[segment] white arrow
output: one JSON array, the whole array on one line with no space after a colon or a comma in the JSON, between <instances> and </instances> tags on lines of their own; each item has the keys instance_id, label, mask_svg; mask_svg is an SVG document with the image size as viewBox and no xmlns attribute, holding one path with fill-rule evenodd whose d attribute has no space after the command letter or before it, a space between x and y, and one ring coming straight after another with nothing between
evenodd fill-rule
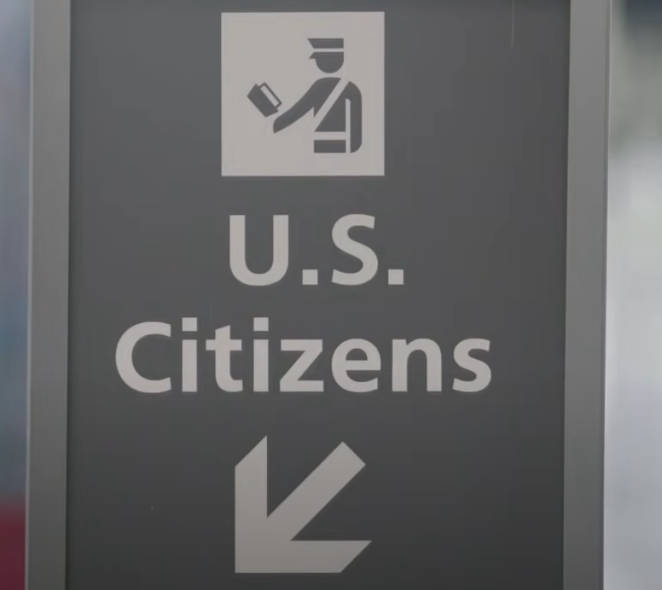
<instances>
[{"instance_id":1,"label":"white arrow","mask_svg":"<svg viewBox=\"0 0 662 590\"><path fill-rule=\"evenodd\" d=\"M340 573L369 545L371 541L295 541L294 538L366 465L348 446L342 442L271 514L267 514L267 439L266 437L235 466L235 573Z\"/></svg>"}]
</instances>

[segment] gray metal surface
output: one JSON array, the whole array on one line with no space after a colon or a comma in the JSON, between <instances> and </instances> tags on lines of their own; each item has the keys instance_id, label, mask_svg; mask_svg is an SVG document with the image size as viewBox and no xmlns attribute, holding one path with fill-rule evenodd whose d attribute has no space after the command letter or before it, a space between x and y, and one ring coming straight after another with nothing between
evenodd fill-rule
<instances>
[{"instance_id":1,"label":"gray metal surface","mask_svg":"<svg viewBox=\"0 0 662 590\"><path fill-rule=\"evenodd\" d=\"M566 380L565 519L565 588L569 590L597 590L602 588L603 572L603 460L604 438L604 343L606 270L606 191L608 112L608 76L610 4L607 0L572 2L570 65L570 112L569 135L567 257Z\"/></svg>"},{"instance_id":2,"label":"gray metal surface","mask_svg":"<svg viewBox=\"0 0 662 590\"><path fill-rule=\"evenodd\" d=\"M28 415L27 582L28 590L64 590L65 584L67 462L66 458L68 339L69 194L69 0L34 0L32 82L30 283L29 292Z\"/></svg>"}]
</instances>

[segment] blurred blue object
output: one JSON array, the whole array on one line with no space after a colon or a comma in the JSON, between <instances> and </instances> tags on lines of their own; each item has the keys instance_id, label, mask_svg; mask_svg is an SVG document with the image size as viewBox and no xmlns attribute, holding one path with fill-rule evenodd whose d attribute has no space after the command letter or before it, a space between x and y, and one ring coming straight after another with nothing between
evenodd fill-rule
<instances>
[{"instance_id":1,"label":"blurred blue object","mask_svg":"<svg viewBox=\"0 0 662 590\"><path fill-rule=\"evenodd\" d=\"M3 0L0 6L0 131L0 385L0 498L22 496L24 487L26 397L25 393L26 353L28 173L29 73L29 8L25 0Z\"/></svg>"}]
</instances>

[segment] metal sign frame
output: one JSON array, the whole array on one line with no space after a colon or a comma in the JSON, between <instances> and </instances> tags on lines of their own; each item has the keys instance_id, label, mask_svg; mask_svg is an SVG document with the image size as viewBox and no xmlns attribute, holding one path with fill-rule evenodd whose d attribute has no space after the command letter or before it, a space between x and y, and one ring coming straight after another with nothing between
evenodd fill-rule
<instances>
[{"instance_id":1,"label":"metal sign frame","mask_svg":"<svg viewBox=\"0 0 662 590\"><path fill-rule=\"evenodd\" d=\"M564 590L600 590L603 586L604 351L606 228L606 192L610 0L571 0L571 27L569 84L569 140L567 178L567 222L565 410ZM30 278L28 456L27 590L66 590L67 502L67 419L69 240L70 25L70 0L34 0L32 38Z\"/></svg>"}]
</instances>

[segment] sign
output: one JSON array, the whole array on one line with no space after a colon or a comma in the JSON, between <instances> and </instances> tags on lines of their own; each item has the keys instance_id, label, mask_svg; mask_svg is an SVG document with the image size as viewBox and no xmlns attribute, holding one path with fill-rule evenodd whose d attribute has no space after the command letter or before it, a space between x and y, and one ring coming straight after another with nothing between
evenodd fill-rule
<instances>
[{"instance_id":1,"label":"sign","mask_svg":"<svg viewBox=\"0 0 662 590\"><path fill-rule=\"evenodd\" d=\"M181 588L480 588L596 590L600 587L602 407L606 6L599 2L389 2L167 1L152 3L91 0L66 2L37 1L35 13L35 112L31 392L29 590Z\"/></svg>"}]
</instances>

